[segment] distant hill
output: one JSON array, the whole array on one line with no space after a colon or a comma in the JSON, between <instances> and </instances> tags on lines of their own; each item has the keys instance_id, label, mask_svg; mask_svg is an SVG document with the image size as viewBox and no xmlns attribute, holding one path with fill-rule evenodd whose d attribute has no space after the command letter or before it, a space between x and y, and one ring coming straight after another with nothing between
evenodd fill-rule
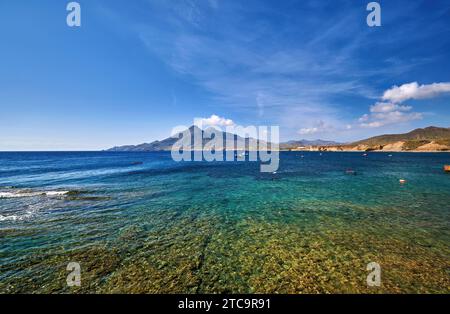
<instances>
[{"instance_id":1,"label":"distant hill","mask_svg":"<svg viewBox=\"0 0 450 314\"><path fill-rule=\"evenodd\" d=\"M416 129L408 133L402 134L394 134L382 135L373 137L363 140L352 143L354 145L367 145L371 146L380 145L385 145L390 144L401 141L405 142L410 141L427 141L425 142L448 140L450 139L450 128L443 128L431 126L429 127Z\"/></svg>"},{"instance_id":2,"label":"distant hill","mask_svg":"<svg viewBox=\"0 0 450 314\"><path fill-rule=\"evenodd\" d=\"M295 149L299 147L321 146L333 146L340 145L342 144L337 142L318 139L316 140L307 140L303 139L301 140L293 140L286 142L280 144L280 149Z\"/></svg>"},{"instance_id":3,"label":"distant hill","mask_svg":"<svg viewBox=\"0 0 450 314\"><path fill-rule=\"evenodd\" d=\"M223 150L234 149L234 147L243 147L247 150L258 150L258 145L265 142L252 138L244 138L235 134L220 131L210 128L203 130L195 126L191 126L190 128L173 136L160 141L156 141L149 143L145 143L137 145L133 145L119 146L108 149L107 151L120 152L138 152L161 151L170 151L175 143L181 138L185 141L183 146L189 150L201 150L207 142L211 141L214 132L218 136L222 136L223 142L223 147L216 147L217 150ZM194 143L194 132L202 133L203 142L196 146L190 143ZM188 131L192 135L189 137Z\"/></svg>"},{"instance_id":4,"label":"distant hill","mask_svg":"<svg viewBox=\"0 0 450 314\"><path fill-rule=\"evenodd\" d=\"M431 126L429 127L416 129L410 132L402 134L390 134L377 136L345 145L331 146L326 147L322 146L317 148L318 150L329 151L413 151L422 152L445 151L450 151L450 128L444 128Z\"/></svg>"}]
</instances>

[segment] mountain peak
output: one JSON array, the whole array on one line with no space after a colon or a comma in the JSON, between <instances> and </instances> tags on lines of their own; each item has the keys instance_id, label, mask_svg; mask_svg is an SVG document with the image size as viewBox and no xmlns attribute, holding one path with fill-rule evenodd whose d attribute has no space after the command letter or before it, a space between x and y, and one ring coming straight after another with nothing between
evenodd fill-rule
<instances>
[{"instance_id":1,"label":"mountain peak","mask_svg":"<svg viewBox=\"0 0 450 314\"><path fill-rule=\"evenodd\" d=\"M106 151L170 151L175 143L183 136L183 142L186 138L186 149L202 149L206 143L210 141L210 130L214 130L222 135L223 143L223 147L216 147L217 150L222 150L233 149L236 147L243 148L246 150L257 150L262 141L250 137L244 138L238 135L221 131L211 127L205 130L200 129L198 126L192 124L189 128L161 141L157 141L147 144L147 143L136 145L130 145L114 147ZM199 132L202 136L202 141L195 144L193 138L195 133ZM188 133L188 132L190 133L190 138Z\"/></svg>"}]
</instances>

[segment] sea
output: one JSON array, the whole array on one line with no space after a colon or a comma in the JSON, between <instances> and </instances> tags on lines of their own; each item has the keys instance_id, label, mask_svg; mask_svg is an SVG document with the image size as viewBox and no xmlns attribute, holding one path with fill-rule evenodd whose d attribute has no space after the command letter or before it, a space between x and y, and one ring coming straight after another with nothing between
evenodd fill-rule
<instances>
[{"instance_id":1,"label":"sea","mask_svg":"<svg viewBox=\"0 0 450 314\"><path fill-rule=\"evenodd\" d=\"M450 163L450 153L326 152L298 152L280 152L280 167L275 173L260 173L260 163L243 160L216 162L174 162L168 152L0 152L0 293L342 293L450 293L450 173L444 173L443 166ZM79 266L80 285L70 284L74 263Z\"/></svg>"}]
</instances>

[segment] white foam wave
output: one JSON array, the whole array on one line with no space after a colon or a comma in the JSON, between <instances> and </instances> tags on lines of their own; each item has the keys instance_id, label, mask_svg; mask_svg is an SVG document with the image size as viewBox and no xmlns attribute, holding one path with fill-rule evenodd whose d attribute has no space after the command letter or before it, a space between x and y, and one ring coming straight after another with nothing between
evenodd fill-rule
<instances>
[{"instance_id":1,"label":"white foam wave","mask_svg":"<svg viewBox=\"0 0 450 314\"><path fill-rule=\"evenodd\" d=\"M60 196L65 195L70 192L68 191L49 191L45 192L45 195L48 196Z\"/></svg>"},{"instance_id":2,"label":"white foam wave","mask_svg":"<svg viewBox=\"0 0 450 314\"><path fill-rule=\"evenodd\" d=\"M27 219L32 217L33 215L34 217L34 212L30 211L27 211L26 214L20 215L10 215L6 216L0 215L0 221L19 221Z\"/></svg>"},{"instance_id":3,"label":"white foam wave","mask_svg":"<svg viewBox=\"0 0 450 314\"><path fill-rule=\"evenodd\" d=\"M66 195L70 191L23 191L17 190L19 191L7 192L0 192L0 199L3 198L17 198L30 197L41 196L54 197Z\"/></svg>"}]
</instances>

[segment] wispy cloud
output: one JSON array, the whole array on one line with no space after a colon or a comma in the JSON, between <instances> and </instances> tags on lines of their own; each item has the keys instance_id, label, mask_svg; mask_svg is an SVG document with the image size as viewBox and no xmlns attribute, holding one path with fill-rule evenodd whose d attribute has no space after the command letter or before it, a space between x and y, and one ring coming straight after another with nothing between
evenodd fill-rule
<instances>
[{"instance_id":1,"label":"wispy cloud","mask_svg":"<svg viewBox=\"0 0 450 314\"><path fill-rule=\"evenodd\" d=\"M375 113L383 113L397 111L408 111L412 109L412 107L410 106L404 106L393 103L385 102L377 102L376 104L370 107L370 112Z\"/></svg>"},{"instance_id":2,"label":"wispy cloud","mask_svg":"<svg viewBox=\"0 0 450 314\"><path fill-rule=\"evenodd\" d=\"M333 125L330 125L320 120L311 127L305 128L301 128L298 132L298 134L303 135L313 135L323 133L330 132L336 129Z\"/></svg>"},{"instance_id":3,"label":"wispy cloud","mask_svg":"<svg viewBox=\"0 0 450 314\"><path fill-rule=\"evenodd\" d=\"M405 112L397 110L392 111L367 114L363 115L359 120L361 122L360 126L366 128L376 128L392 124L404 123L410 121L422 119L423 115L422 113L414 112Z\"/></svg>"},{"instance_id":4,"label":"wispy cloud","mask_svg":"<svg viewBox=\"0 0 450 314\"><path fill-rule=\"evenodd\" d=\"M413 111L409 106L399 105L403 100L423 98L447 86L418 87L414 95L403 92L407 84L388 90L380 99L381 87L394 81L402 75L434 59L428 55L398 55L400 42L408 46L427 36L420 29L420 23L405 22L401 28L392 27L396 18L406 17L421 8L419 3L409 4L400 10L394 10L386 17L383 30L389 33L389 37L365 26L365 7L346 1L340 2L338 8L330 4L305 1L294 6L287 4L274 4L269 1L256 1L248 5L238 1L202 1L185 0L176 2L150 1L151 10L158 13L157 22L151 20L134 25L133 30L151 54L161 60L176 74L186 78L207 91L213 105L238 117L246 116L255 123L261 122L281 125L295 133L333 135L339 132L358 131L358 127L375 127L421 119L422 115ZM370 112L362 117L366 122L358 121L358 114L350 109L363 99L373 101L382 100L370 107ZM446 30L441 25L433 24L426 26L431 33L436 27ZM322 18L332 13L333 19ZM405 29L410 35L405 38ZM294 18L299 13L302 18Z\"/></svg>"},{"instance_id":5,"label":"wispy cloud","mask_svg":"<svg viewBox=\"0 0 450 314\"><path fill-rule=\"evenodd\" d=\"M356 76L365 74L357 71L352 62L352 54L362 39L351 27L355 14L354 10L348 12L338 24L330 21L316 30L307 25L315 36L305 35L301 42L288 48L280 41L278 31L268 28L264 21L254 21L256 27L250 28L242 23L250 13L247 8L238 2L234 2L230 5L220 5L218 14L211 12L210 5L196 3L192 9L186 2L182 2L183 9L178 10L174 9L174 14L182 14L183 18L177 19L162 29L151 25L140 25L139 36L151 52L156 54L177 72L191 77L199 84L214 94L219 104L250 113L253 111L259 117L269 117L274 120L280 119L282 113L305 105L323 108L325 112L333 104L330 100L334 95L341 94L361 95L365 97L374 95L376 91L369 85L362 84ZM330 45L330 40L335 41L344 37L350 39L346 45ZM222 23L220 27L199 31L198 26L206 27ZM263 12L270 9L261 4L254 11ZM213 22L214 17L218 19L217 23ZM286 32L292 31L286 27ZM284 107L280 112L279 107Z\"/></svg>"}]
</instances>

